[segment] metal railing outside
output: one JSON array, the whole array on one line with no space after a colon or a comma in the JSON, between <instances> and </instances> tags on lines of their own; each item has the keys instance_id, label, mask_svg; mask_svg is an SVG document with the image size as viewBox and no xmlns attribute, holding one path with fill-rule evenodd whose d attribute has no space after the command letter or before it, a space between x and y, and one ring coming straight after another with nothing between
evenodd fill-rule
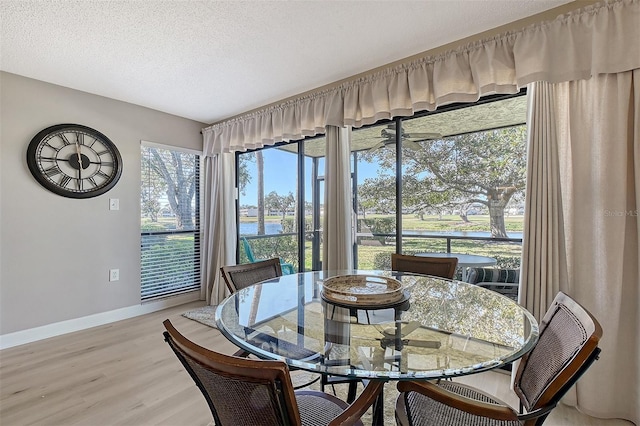
<instances>
[{"instance_id":1,"label":"metal railing outside","mask_svg":"<svg viewBox=\"0 0 640 426\"><path fill-rule=\"evenodd\" d=\"M403 241L402 250L405 254L411 254L419 252L454 252L472 254L481 254L496 258L498 267L511 268L518 268L520 264L522 238L515 237L503 238L495 238L488 236L463 236L443 234L416 234L406 233L401 236ZM363 269L390 269L390 253L396 252L396 234L388 233L358 233L356 237L355 249L356 253L357 267ZM296 240L297 233L284 233L280 234L254 235L242 235L251 242L257 258L280 257L296 265L296 270L301 270L297 265L299 247L296 241L293 245L290 242ZM319 257L320 231L306 233L305 244L305 270L314 269L310 258L314 250ZM240 263L247 261L240 244ZM278 239L289 239L289 243L285 244ZM426 241L436 241L428 245Z\"/></svg>"}]
</instances>

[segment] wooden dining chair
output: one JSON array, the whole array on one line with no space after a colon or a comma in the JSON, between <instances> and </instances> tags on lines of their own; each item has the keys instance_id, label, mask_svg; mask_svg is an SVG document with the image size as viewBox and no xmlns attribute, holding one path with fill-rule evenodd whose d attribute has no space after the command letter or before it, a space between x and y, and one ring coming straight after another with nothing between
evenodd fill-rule
<instances>
[{"instance_id":1,"label":"wooden dining chair","mask_svg":"<svg viewBox=\"0 0 640 426\"><path fill-rule=\"evenodd\" d=\"M274 258L253 263L220 267L220 270L224 280L230 292L232 293L256 283L270 279L282 276L281 264L279 258ZM318 380L321 380L321 390L324 391L326 385L330 385L335 390L334 386L337 384L349 384L347 400L350 404L356 398L357 385L360 380L322 374L318 376L300 370L292 369L292 374L296 389L304 388L314 383ZM248 352L241 349L237 351L234 355L243 357L250 356ZM312 355L301 350L298 358L306 358ZM289 348L288 352L295 351L295 348Z\"/></svg>"},{"instance_id":2,"label":"wooden dining chair","mask_svg":"<svg viewBox=\"0 0 640 426\"><path fill-rule=\"evenodd\" d=\"M455 275L458 259L454 257L450 258L405 255L393 253L391 257L392 270L396 271L430 275L444 278L453 279Z\"/></svg>"},{"instance_id":3,"label":"wooden dining chair","mask_svg":"<svg viewBox=\"0 0 640 426\"><path fill-rule=\"evenodd\" d=\"M223 266L219 269L228 289L232 293L256 283L270 279L279 277L283 275L279 258L274 258L251 263L236 265Z\"/></svg>"},{"instance_id":4,"label":"wooden dining chair","mask_svg":"<svg viewBox=\"0 0 640 426\"><path fill-rule=\"evenodd\" d=\"M541 322L539 339L534 349L522 358L515 379L514 390L520 400L519 412L496 398L475 388L460 383L443 381L439 383L421 382L399 382L397 387L400 392L396 402L396 419L398 425L437 425L442 426L465 425L540 426L562 397L597 358L600 352L598 343L602 335L602 328L595 318L585 309L561 291L556 297Z\"/></svg>"},{"instance_id":5,"label":"wooden dining chair","mask_svg":"<svg viewBox=\"0 0 640 426\"><path fill-rule=\"evenodd\" d=\"M227 287L232 294L251 285L274 278L282 276L281 262L279 258L273 258L252 263L236 265L221 266L220 271ZM299 370L291 369L292 379L295 384L295 389L304 388L320 380L320 376ZM233 354L239 357L246 357L251 354L241 348ZM306 358L315 355L304 350L299 350L299 358ZM297 349L292 345L288 345L290 354ZM261 345L268 344L276 344L273 342L262 342ZM277 344L281 347L281 342Z\"/></svg>"},{"instance_id":6,"label":"wooden dining chair","mask_svg":"<svg viewBox=\"0 0 640 426\"><path fill-rule=\"evenodd\" d=\"M239 425L299 425L303 426L338 425L362 425L360 418L375 401L377 394L381 391L382 382L372 382L353 404L349 405L336 397L319 391L294 391L286 363L279 361L256 360L225 355L204 348L191 341L177 331L169 320L164 320L164 338L202 393L211 411L216 426Z\"/></svg>"}]
</instances>

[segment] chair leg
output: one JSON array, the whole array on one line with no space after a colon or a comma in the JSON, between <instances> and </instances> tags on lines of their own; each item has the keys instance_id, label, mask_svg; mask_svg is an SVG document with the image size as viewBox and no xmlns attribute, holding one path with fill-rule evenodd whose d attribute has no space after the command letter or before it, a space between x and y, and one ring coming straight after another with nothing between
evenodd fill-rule
<instances>
[{"instance_id":1,"label":"chair leg","mask_svg":"<svg viewBox=\"0 0 640 426\"><path fill-rule=\"evenodd\" d=\"M384 426L384 389L382 389L373 405L373 413L372 426Z\"/></svg>"},{"instance_id":2,"label":"chair leg","mask_svg":"<svg viewBox=\"0 0 640 426\"><path fill-rule=\"evenodd\" d=\"M350 404L355 401L357 394L357 388L358 380L352 380L348 382L348 391L347 395L346 402ZM332 391L335 397L336 394L335 384L330 382L328 376L323 374L321 377L320 386L320 390L325 393L325 385L331 385Z\"/></svg>"},{"instance_id":3,"label":"chair leg","mask_svg":"<svg viewBox=\"0 0 640 426\"><path fill-rule=\"evenodd\" d=\"M325 392L325 387L328 383L327 375L326 374L322 374L321 376L320 385L320 390L321 392ZM334 392L335 394L335 389Z\"/></svg>"},{"instance_id":4,"label":"chair leg","mask_svg":"<svg viewBox=\"0 0 640 426\"><path fill-rule=\"evenodd\" d=\"M355 381L351 381L348 385L348 391L347 398L346 402L350 404L354 402L356 398L357 388L357 382Z\"/></svg>"}]
</instances>

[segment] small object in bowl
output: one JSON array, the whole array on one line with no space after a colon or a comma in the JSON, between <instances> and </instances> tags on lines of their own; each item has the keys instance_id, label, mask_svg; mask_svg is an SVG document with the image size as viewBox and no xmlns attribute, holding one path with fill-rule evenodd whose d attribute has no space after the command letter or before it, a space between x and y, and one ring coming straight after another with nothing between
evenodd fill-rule
<instances>
[{"instance_id":1,"label":"small object in bowl","mask_svg":"<svg viewBox=\"0 0 640 426\"><path fill-rule=\"evenodd\" d=\"M326 299L342 303L356 304L361 305L381 305L393 303L400 300L404 297L402 283L394 278L375 275L342 275L328 278L323 281L323 294Z\"/></svg>"}]
</instances>

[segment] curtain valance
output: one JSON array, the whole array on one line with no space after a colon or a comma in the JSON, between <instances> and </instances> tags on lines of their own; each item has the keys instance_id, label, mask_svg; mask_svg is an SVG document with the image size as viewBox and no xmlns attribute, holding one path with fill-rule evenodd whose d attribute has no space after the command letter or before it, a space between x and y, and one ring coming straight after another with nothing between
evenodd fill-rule
<instances>
[{"instance_id":1,"label":"curtain valance","mask_svg":"<svg viewBox=\"0 0 640 426\"><path fill-rule=\"evenodd\" d=\"M455 102L475 102L483 95L513 93L534 81L560 82L587 79L594 75L627 71L640 68L640 0L617 0L604 2L573 11L552 20L475 42L436 56L426 56L354 79L332 88L317 92L207 127L203 131L205 157L222 152L242 151L323 133L326 125L358 127L397 116L408 116L418 111L433 110L439 106Z\"/></svg>"}]
</instances>

